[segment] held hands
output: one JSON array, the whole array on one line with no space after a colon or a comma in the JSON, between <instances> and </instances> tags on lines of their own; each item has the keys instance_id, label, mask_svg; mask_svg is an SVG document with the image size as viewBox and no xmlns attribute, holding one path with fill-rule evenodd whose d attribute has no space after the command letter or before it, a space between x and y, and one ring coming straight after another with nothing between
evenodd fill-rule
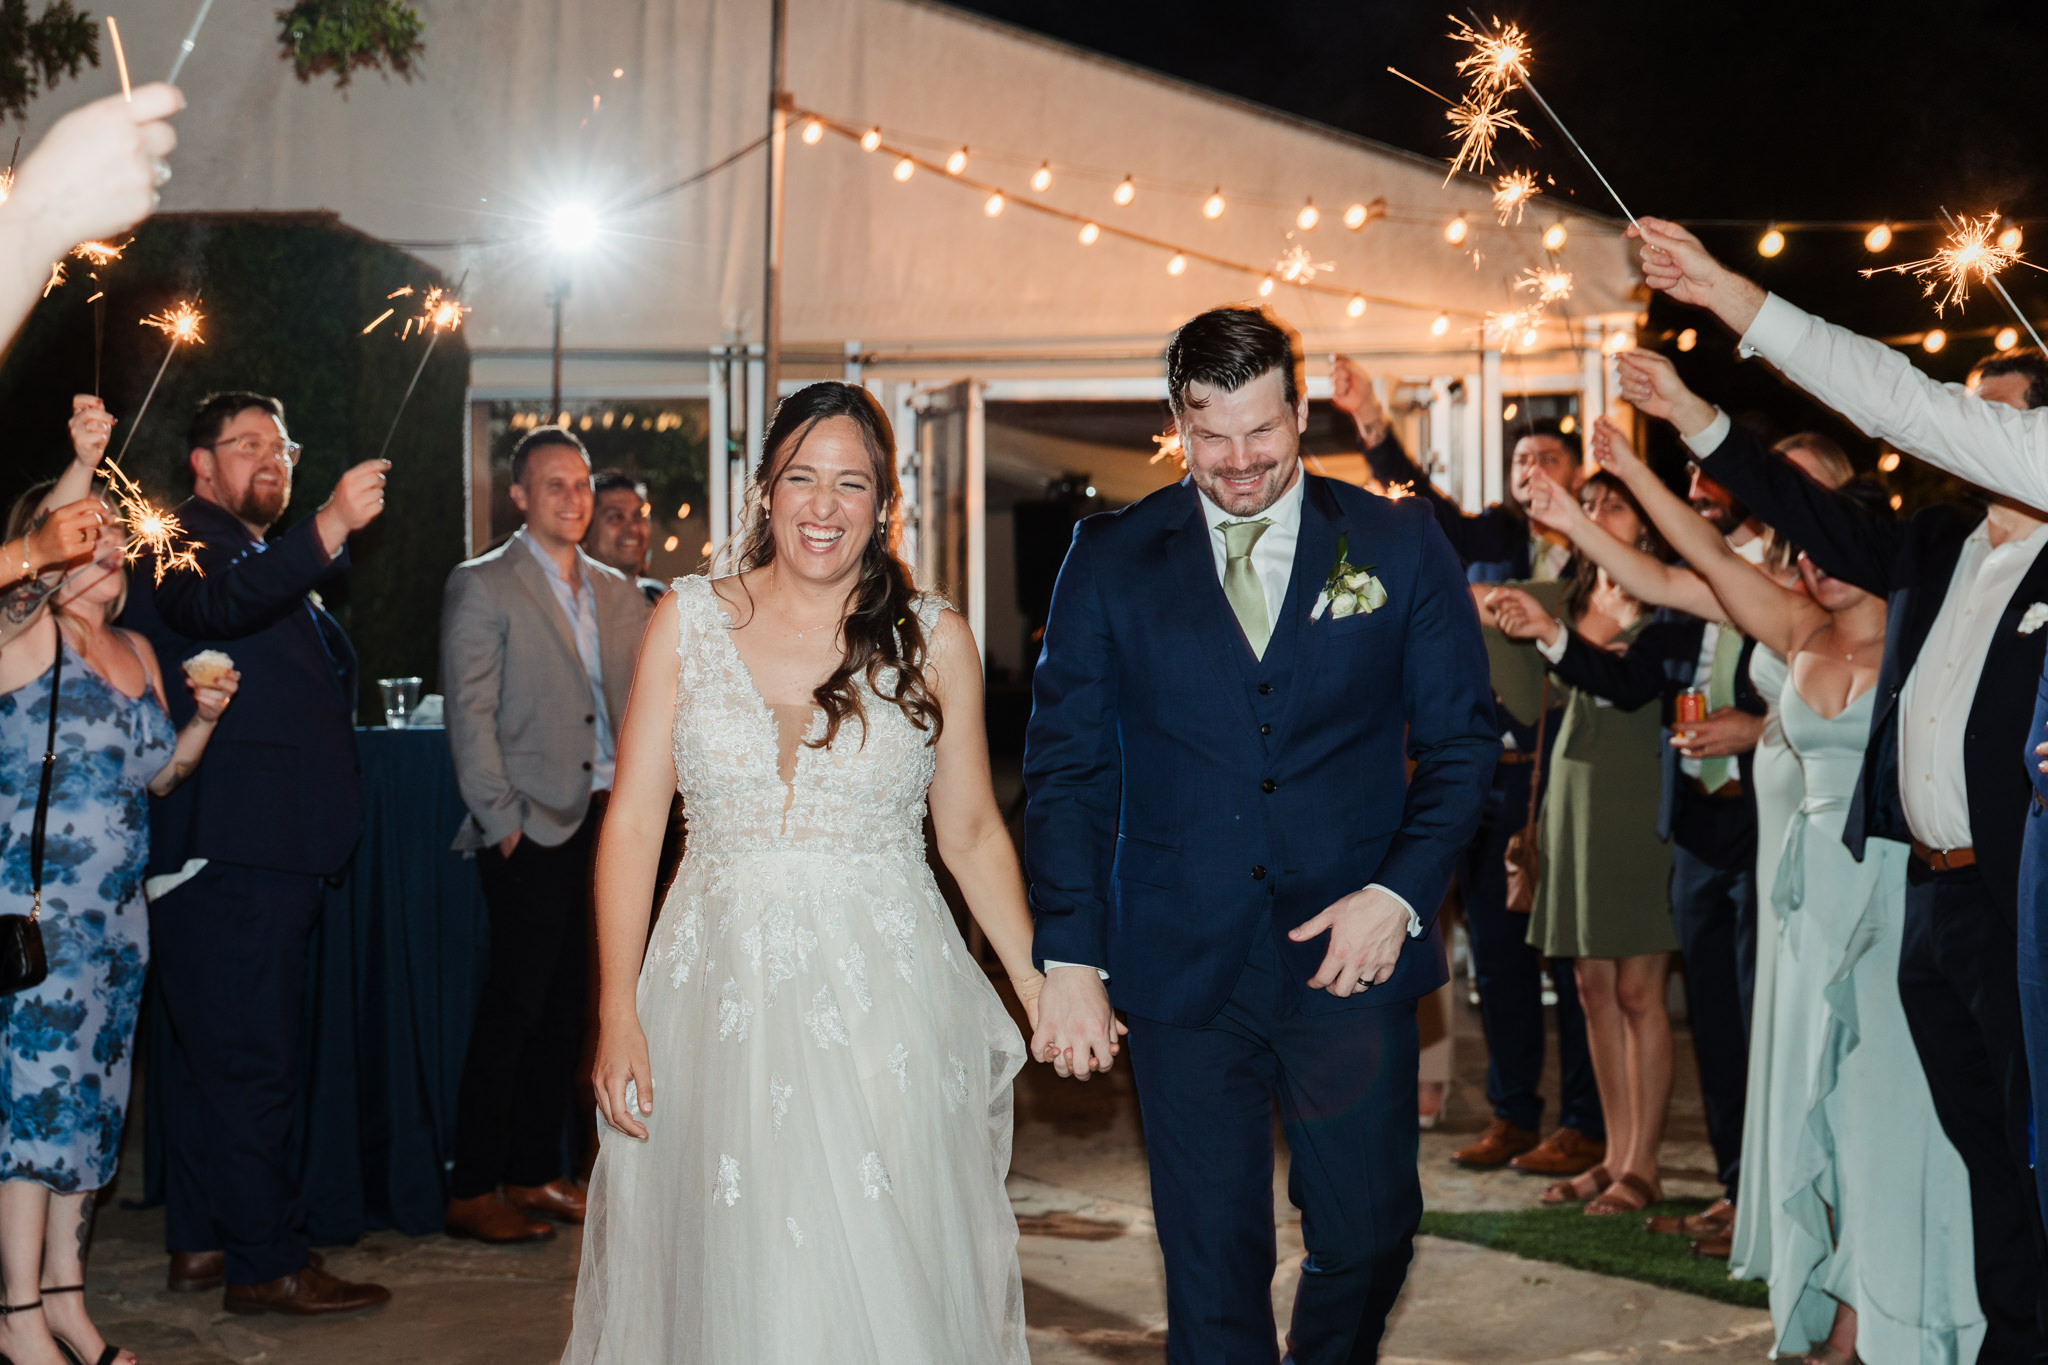
<instances>
[{"instance_id":1,"label":"held hands","mask_svg":"<svg viewBox=\"0 0 2048 1365\"><path fill-rule=\"evenodd\" d=\"M1328 931L1331 944L1316 974L1307 983L1311 989L1322 989L1341 999L1390 979L1408 936L1409 910L1397 899L1378 887L1369 887L1344 898L1288 933L1293 942L1304 942Z\"/></svg>"},{"instance_id":2,"label":"held hands","mask_svg":"<svg viewBox=\"0 0 2048 1365\"><path fill-rule=\"evenodd\" d=\"M1024 978L1011 977L1011 984L1026 1015L1027 1023L1031 1032L1036 1033L1041 1016L1040 999L1045 983L1045 976L1041 973L1034 971Z\"/></svg>"},{"instance_id":3,"label":"held hands","mask_svg":"<svg viewBox=\"0 0 2048 1365\"><path fill-rule=\"evenodd\" d=\"M1682 728L1675 726L1669 744L1687 759L1731 757L1752 751L1761 737L1764 726L1764 717L1751 714L1734 707L1725 707L1712 712L1701 721L1683 723Z\"/></svg>"},{"instance_id":4,"label":"held hands","mask_svg":"<svg viewBox=\"0 0 2048 1365\"><path fill-rule=\"evenodd\" d=\"M1495 626L1512 639L1535 640L1548 644L1553 642L1562 628L1534 596L1521 589L1503 587L1493 591L1487 600Z\"/></svg>"},{"instance_id":5,"label":"held hands","mask_svg":"<svg viewBox=\"0 0 2048 1365\"><path fill-rule=\"evenodd\" d=\"M348 535L369 525L384 509L387 472L391 466L388 460L374 459L356 465L343 473L328 500L315 515L321 538L331 557L339 552Z\"/></svg>"},{"instance_id":6,"label":"held hands","mask_svg":"<svg viewBox=\"0 0 2048 1365\"><path fill-rule=\"evenodd\" d=\"M218 721L238 689L240 678L238 670L230 669L222 673L211 685L202 686L194 679L187 677L186 682L195 699L198 718L210 724Z\"/></svg>"},{"instance_id":7,"label":"held hands","mask_svg":"<svg viewBox=\"0 0 2048 1365\"><path fill-rule=\"evenodd\" d=\"M601 1116L611 1128L630 1137L645 1140L649 1134L640 1117L652 1113L654 1093L649 1054L644 1033L635 1015L629 1014L622 1020L601 1022L592 1079ZM628 1102L627 1085L633 1087L635 1104Z\"/></svg>"},{"instance_id":8,"label":"held hands","mask_svg":"<svg viewBox=\"0 0 2048 1365\"><path fill-rule=\"evenodd\" d=\"M104 456L114 427L114 422L104 404L97 396L80 394L73 397L73 412L69 424L69 432L76 461L88 470L96 469Z\"/></svg>"},{"instance_id":9,"label":"held hands","mask_svg":"<svg viewBox=\"0 0 2048 1365\"><path fill-rule=\"evenodd\" d=\"M1031 1058L1050 1063L1060 1077L1087 1081L1096 1071L1109 1072L1120 1049L1120 1039L1129 1029L1116 1018L1100 975L1092 966L1058 966L1044 976L1044 984L1026 1010L1037 1009L1037 1020L1030 1043Z\"/></svg>"},{"instance_id":10,"label":"held hands","mask_svg":"<svg viewBox=\"0 0 2048 1365\"><path fill-rule=\"evenodd\" d=\"M158 83L135 88L132 102L116 94L82 106L59 120L20 166L13 189L0 212L0 222L19 224L33 258L48 263L84 241L118 235L151 213L158 202L159 168L178 141L168 120L185 106L184 96L174 87Z\"/></svg>"}]
</instances>

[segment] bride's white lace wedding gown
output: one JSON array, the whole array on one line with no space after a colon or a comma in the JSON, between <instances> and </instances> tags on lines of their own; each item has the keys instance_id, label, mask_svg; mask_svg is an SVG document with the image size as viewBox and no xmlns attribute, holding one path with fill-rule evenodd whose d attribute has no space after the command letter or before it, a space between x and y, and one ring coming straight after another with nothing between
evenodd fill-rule
<instances>
[{"instance_id":1,"label":"bride's white lace wedding gown","mask_svg":"<svg viewBox=\"0 0 2048 1365\"><path fill-rule=\"evenodd\" d=\"M687 855L659 917L637 986L638 1015L647 1036L655 1099L644 1143L601 1125L567 1365L783 1365L1026 1365L1016 1227L1004 1189L1011 1148L1011 1083L1024 1061L1024 1040L961 939L926 862L923 825L934 750L895 705L862 688L867 728L849 718L829 750L798 746L824 732L823 712L768 707L754 686L708 578L677 580L680 672L672 750L688 822ZM943 604L926 597L917 606L929 638Z\"/></svg>"}]
</instances>

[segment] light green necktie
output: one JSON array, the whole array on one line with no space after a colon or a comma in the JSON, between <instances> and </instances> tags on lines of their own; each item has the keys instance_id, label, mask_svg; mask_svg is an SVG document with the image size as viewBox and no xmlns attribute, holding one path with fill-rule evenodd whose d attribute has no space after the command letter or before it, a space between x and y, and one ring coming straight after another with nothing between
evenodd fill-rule
<instances>
[{"instance_id":1,"label":"light green necktie","mask_svg":"<svg viewBox=\"0 0 2048 1365\"><path fill-rule=\"evenodd\" d=\"M1706 690L1709 714L1733 704L1736 666L1739 660L1743 637L1734 627L1724 624L1719 628ZM1719 790L1734 774L1736 761L1727 757L1711 757L1701 760L1700 781L1709 793Z\"/></svg>"},{"instance_id":2,"label":"light green necktie","mask_svg":"<svg viewBox=\"0 0 2048 1365\"><path fill-rule=\"evenodd\" d=\"M1268 519L1228 522L1221 524L1227 554L1222 581L1224 593L1255 656L1261 658L1270 638L1271 628L1264 590L1251 563L1253 548L1271 524Z\"/></svg>"}]
</instances>

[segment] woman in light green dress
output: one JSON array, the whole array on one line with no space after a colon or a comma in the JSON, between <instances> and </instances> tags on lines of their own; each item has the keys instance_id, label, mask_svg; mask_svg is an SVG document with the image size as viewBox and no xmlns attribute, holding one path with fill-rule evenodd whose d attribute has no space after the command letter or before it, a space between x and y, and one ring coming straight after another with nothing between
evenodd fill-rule
<instances>
[{"instance_id":1,"label":"woman in light green dress","mask_svg":"<svg viewBox=\"0 0 2048 1365\"><path fill-rule=\"evenodd\" d=\"M1556 736L1545 770L1539 833L1540 873L1527 941L1548 956L1571 959L1586 1019L1588 1044L1607 1127L1607 1156L1600 1166L1545 1191L1544 1203L1588 1201L1588 1213L1627 1213L1662 1197L1657 1171L1672 1075L1672 1035L1665 1000L1671 953L1678 947L1669 912L1670 850L1656 832L1661 780L1660 708L1650 704L1625 712L1551 674L1548 685ZM1577 561L1567 580L1474 587L1483 618L1494 691L1517 721L1534 724L1548 667L1529 639L1554 637L1558 621L1594 646L1624 651L1646 625L1649 614L1589 563ZM1632 497L1614 480L1595 474L1579 494L1587 515L1627 545L1656 542Z\"/></svg>"},{"instance_id":2,"label":"woman in light green dress","mask_svg":"<svg viewBox=\"0 0 2048 1365\"><path fill-rule=\"evenodd\" d=\"M1801 563L1808 595L1780 588L1734 555L1718 535L1664 487L1603 422L1594 442L1603 464L1626 482L1679 551L1710 584L1737 626L1790 661L1778 708L1783 738L1802 766L1803 798L1785 828L1768 910L1779 931L1773 974L1768 1101L1760 1122L1767 1171L1745 1171L1747 1190L1764 1184L1766 1223L1743 1222L1747 1241L1768 1230L1768 1281L1777 1355L1803 1354L1811 1365L1962 1365L1976 1359L1986 1326L1976 1297L1967 1171L1938 1123L1897 989L1907 849L1873 838L1859 863L1840 842L1862 766L1885 632L1885 601ZM1761 1253L1744 1257L1751 1274Z\"/></svg>"}]
</instances>

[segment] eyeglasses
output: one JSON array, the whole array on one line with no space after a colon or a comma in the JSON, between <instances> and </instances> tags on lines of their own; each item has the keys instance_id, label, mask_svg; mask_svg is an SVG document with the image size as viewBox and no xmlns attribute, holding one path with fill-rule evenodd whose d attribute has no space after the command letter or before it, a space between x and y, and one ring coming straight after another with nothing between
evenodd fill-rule
<instances>
[{"instance_id":1,"label":"eyeglasses","mask_svg":"<svg viewBox=\"0 0 2048 1365\"><path fill-rule=\"evenodd\" d=\"M299 460L303 447L298 443L289 441L281 442L268 441L253 437L243 437L229 441L217 443L211 448L217 452L225 450L247 459L268 457L280 460L289 467L295 467Z\"/></svg>"}]
</instances>

